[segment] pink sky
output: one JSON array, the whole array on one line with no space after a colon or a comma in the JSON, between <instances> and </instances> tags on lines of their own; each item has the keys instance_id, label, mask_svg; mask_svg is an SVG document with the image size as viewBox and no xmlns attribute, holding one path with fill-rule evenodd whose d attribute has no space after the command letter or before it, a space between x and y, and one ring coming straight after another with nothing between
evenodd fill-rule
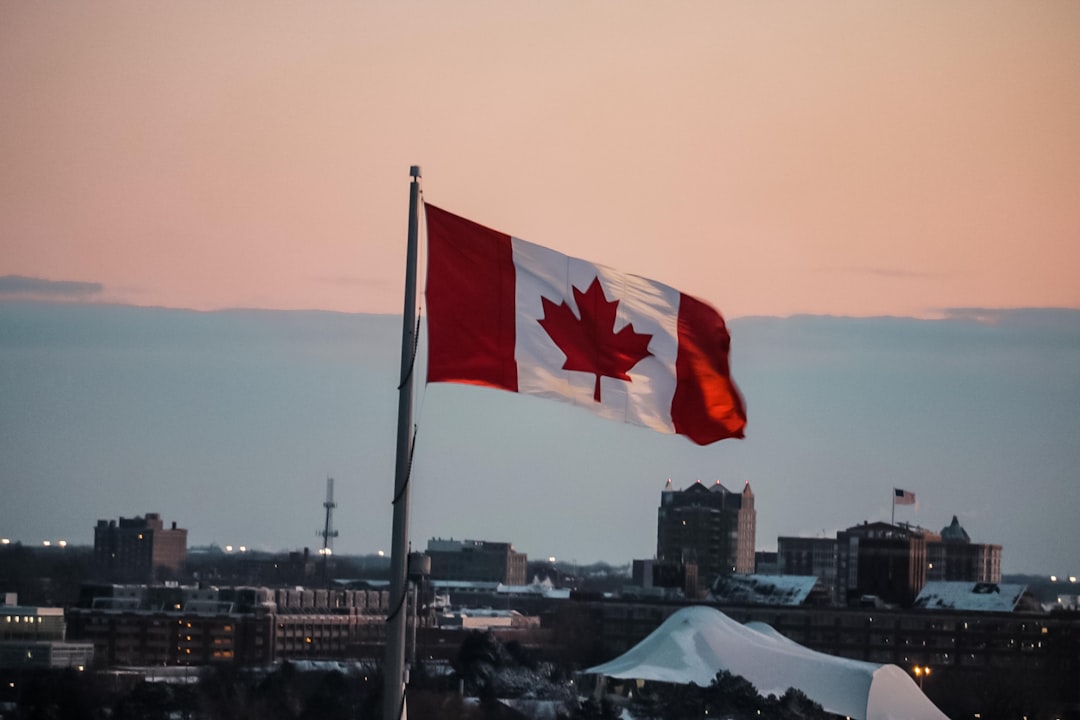
<instances>
[{"instance_id":1,"label":"pink sky","mask_svg":"<svg viewBox=\"0 0 1080 720\"><path fill-rule=\"evenodd\" d=\"M422 165L426 197L444 208L533 242L669 283L713 303L727 315L814 313L932 315L944 307L1080 306L1080 3L1069 0L1038 2L717 3L241 2L106 2L0 4L0 274L103 284L99 300L203 309L230 307L315 308L355 312L400 312L409 165Z\"/></svg>"}]
</instances>

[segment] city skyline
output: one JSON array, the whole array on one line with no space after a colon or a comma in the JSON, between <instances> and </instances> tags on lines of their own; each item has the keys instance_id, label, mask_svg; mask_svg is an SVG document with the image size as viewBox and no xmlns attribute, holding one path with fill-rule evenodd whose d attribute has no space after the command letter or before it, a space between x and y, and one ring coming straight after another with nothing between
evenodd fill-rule
<instances>
[{"instance_id":1,"label":"city skyline","mask_svg":"<svg viewBox=\"0 0 1080 720\"><path fill-rule=\"evenodd\" d=\"M749 480L757 501L758 549L769 549L780 535L825 536L862 522L890 520L894 487L915 493L916 505L896 507L896 518L938 532L956 515L974 542L1003 545L1003 572L1076 575L1080 559L1067 539L1080 489L1075 481L1080 330L1080 311L1001 313L995 322L807 317L732 320L734 374L749 402L748 438L700 447L684 439L607 421L571 406L500 391L445 384L418 387L411 537L414 548L433 537L508 541L531 556L622 563L656 553L656 509L668 478L676 487L720 481L736 492ZM321 545L326 475L335 477L335 549L342 553L389 552L400 317L307 312L238 311L213 313L79 304L0 303L0 473L9 502L0 505L0 537L78 541L98 519L155 512L189 530L190 545L240 545L274 551ZM420 367L426 350L421 332Z\"/></svg>"}]
</instances>

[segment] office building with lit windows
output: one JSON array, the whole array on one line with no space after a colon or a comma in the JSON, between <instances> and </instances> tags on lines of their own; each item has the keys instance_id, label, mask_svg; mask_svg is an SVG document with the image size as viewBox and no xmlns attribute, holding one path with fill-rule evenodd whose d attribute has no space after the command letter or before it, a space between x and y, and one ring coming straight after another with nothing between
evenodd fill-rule
<instances>
[{"instance_id":1,"label":"office building with lit windows","mask_svg":"<svg viewBox=\"0 0 1080 720\"><path fill-rule=\"evenodd\" d=\"M35 607L18 605L13 594L8 594L0 604L0 669L31 670L64 668L83 669L90 666L93 660L93 647L91 643L67 642L64 609L55 607Z\"/></svg>"},{"instance_id":2,"label":"office building with lit windows","mask_svg":"<svg viewBox=\"0 0 1080 720\"><path fill-rule=\"evenodd\" d=\"M357 648L384 643L388 595L386 590L334 590L301 588L91 585L84 586L78 606L67 610L68 636L93 645L95 658L99 667L140 666L262 665L286 659L354 657Z\"/></svg>"},{"instance_id":3,"label":"office building with lit windows","mask_svg":"<svg viewBox=\"0 0 1080 720\"><path fill-rule=\"evenodd\" d=\"M657 538L657 560L671 563L691 563L696 565L699 582L704 586L711 584L717 576L734 573L750 574L754 572L756 520L754 497L748 481L741 493L731 492L718 481L710 487L698 482L682 490L674 490L670 480L661 495L661 501L658 511Z\"/></svg>"},{"instance_id":4,"label":"office building with lit windows","mask_svg":"<svg viewBox=\"0 0 1080 720\"><path fill-rule=\"evenodd\" d=\"M94 553L95 569L100 579L117 582L143 582L177 578L182 574L187 557L187 530L176 526L174 521L170 528L165 528L159 513L148 513L143 517L99 520L94 530Z\"/></svg>"}]
</instances>

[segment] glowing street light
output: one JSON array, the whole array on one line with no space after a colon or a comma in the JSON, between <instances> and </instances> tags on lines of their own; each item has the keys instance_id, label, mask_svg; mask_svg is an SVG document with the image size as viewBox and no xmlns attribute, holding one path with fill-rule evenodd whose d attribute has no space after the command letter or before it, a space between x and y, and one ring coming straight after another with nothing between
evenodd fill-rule
<instances>
[{"instance_id":1,"label":"glowing street light","mask_svg":"<svg viewBox=\"0 0 1080 720\"><path fill-rule=\"evenodd\" d=\"M929 666L920 666L916 665L913 669L914 674L918 678L920 690L922 691L924 679L930 675L932 671Z\"/></svg>"}]
</instances>

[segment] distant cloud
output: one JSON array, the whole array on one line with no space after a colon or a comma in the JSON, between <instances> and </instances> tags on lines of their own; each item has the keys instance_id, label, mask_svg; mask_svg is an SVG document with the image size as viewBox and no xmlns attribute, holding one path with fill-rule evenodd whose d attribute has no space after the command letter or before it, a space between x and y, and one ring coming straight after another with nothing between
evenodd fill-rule
<instances>
[{"instance_id":1,"label":"distant cloud","mask_svg":"<svg viewBox=\"0 0 1080 720\"><path fill-rule=\"evenodd\" d=\"M915 271L897 268L873 267L847 267L845 268L826 268L825 271L840 272L849 274L866 275L870 275L878 277L905 279L906 278L925 278L938 277L938 273Z\"/></svg>"},{"instance_id":2,"label":"distant cloud","mask_svg":"<svg viewBox=\"0 0 1080 720\"><path fill-rule=\"evenodd\" d=\"M942 319L967 321L987 325L997 325L1007 318L1014 311L991 308L947 308L942 311Z\"/></svg>"},{"instance_id":3,"label":"distant cloud","mask_svg":"<svg viewBox=\"0 0 1080 720\"><path fill-rule=\"evenodd\" d=\"M966 308L945 308L940 311L942 319L964 321L985 325L1018 324L1029 326L1054 327L1065 326L1075 328L1080 320L1080 309L1066 308L988 308L968 307Z\"/></svg>"},{"instance_id":4,"label":"distant cloud","mask_svg":"<svg viewBox=\"0 0 1080 720\"><path fill-rule=\"evenodd\" d=\"M375 276L365 276L351 275L349 276L322 276L315 278L320 282L331 285L351 287L370 286L378 286L387 285L386 280Z\"/></svg>"},{"instance_id":5,"label":"distant cloud","mask_svg":"<svg viewBox=\"0 0 1080 720\"><path fill-rule=\"evenodd\" d=\"M38 299L81 299L94 295L100 295L104 289L102 283L74 281L57 281L18 275L0 276L0 297L24 297Z\"/></svg>"}]
</instances>

